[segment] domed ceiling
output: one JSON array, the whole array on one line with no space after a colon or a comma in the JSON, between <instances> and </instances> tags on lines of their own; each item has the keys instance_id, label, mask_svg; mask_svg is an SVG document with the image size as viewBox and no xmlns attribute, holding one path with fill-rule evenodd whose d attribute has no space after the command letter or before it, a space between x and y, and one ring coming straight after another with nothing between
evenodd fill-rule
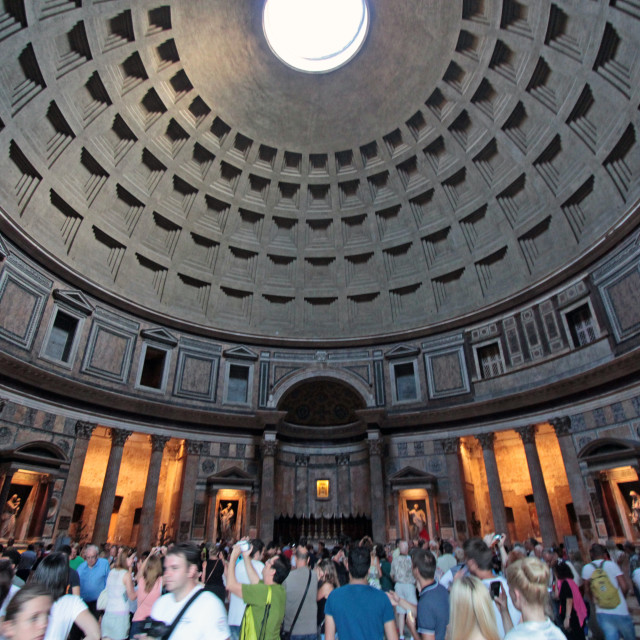
<instances>
[{"instance_id":1,"label":"domed ceiling","mask_svg":"<svg viewBox=\"0 0 640 640\"><path fill-rule=\"evenodd\" d=\"M0 176L1 228L40 260L89 292L156 320L245 339L319 340L364 339L382 342L406 332L441 330L536 293L575 272L627 228L639 190L640 160L637 142L640 0L437 0L370 0L371 29L359 54L344 67L326 74L303 74L284 65L272 54L262 32L261 0L37 0L4 1L0 23L2 172Z\"/></svg>"}]
</instances>

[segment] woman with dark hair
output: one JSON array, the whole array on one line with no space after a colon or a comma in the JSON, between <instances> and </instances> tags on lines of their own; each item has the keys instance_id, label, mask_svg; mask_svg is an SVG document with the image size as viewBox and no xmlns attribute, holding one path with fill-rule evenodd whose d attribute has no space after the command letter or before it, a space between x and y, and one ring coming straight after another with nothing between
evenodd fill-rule
<instances>
[{"instance_id":1,"label":"woman with dark hair","mask_svg":"<svg viewBox=\"0 0 640 640\"><path fill-rule=\"evenodd\" d=\"M587 616L587 610L582 596L577 585L574 580L573 572L567 563L560 561L555 565L555 572L557 580L557 593L559 600L559 620L566 635L569 640L585 640L585 634L583 628L584 623Z\"/></svg>"},{"instance_id":2,"label":"woman with dark hair","mask_svg":"<svg viewBox=\"0 0 640 640\"><path fill-rule=\"evenodd\" d=\"M39 584L33 583L19 590L7 607L5 618L2 624L2 637L8 640L44 640L49 620L49 614L52 604L52 597L46 588Z\"/></svg>"},{"instance_id":3,"label":"woman with dark hair","mask_svg":"<svg viewBox=\"0 0 640 640\"><path fill-rule=\"evenodd\" d=\"M227 554L225 549L216 546L210 549L209 556L203 569L202 578L205 589L213 593L224 603L226 598L226 589L223 580L226 570L226 560Z\"/></svg>"},{"instance_id":4,"label":"woman with dark hair","mask_svg":"<svg viewBox=\"0 0 640 640\"><path fill-rule=\"evenodd\" d=\"M12 564L10 560L0 560L0 621L4 618L7 607L14 595L19 591L19 587L12 584L13 574Z\"/></svg>"},{"instance_id":5,"label":"woman with dark hair","mask_svg":"<svg viewBox=\"0 0 640 640\"><path fill-rule=\"evenodd\" d=\"M66 554L59 552L53 552L42 558L32 578L32 582L42 585L50 592L54 602L51 609L49 625L44 640L59 640L67 637L74 622L85 635L85 640L100 640L101 636L98 623L90 612L82 599L78 596L66 593L68 582L69 565Z\"/></svg>"},{"instance_id":6,"label":"woman with dark hair","mask_svg":"<svg viewBox=\"0 0 640 640\"><path fill-rule=\"evenodd\" d=\"M388 559L385 548L382 544L377 544L375 548L375 552L378 559L381 573L380 584L383 591L387 592L393 590L393 581L391 577L391 564Z\"/></svg>"}]
</instances>

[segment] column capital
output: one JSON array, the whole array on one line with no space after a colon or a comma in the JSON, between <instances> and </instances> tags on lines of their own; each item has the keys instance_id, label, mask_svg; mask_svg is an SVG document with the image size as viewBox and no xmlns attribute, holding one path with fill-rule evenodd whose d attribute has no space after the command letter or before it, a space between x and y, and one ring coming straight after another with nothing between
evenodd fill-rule
<instances>
[{"instance_id":1,"label":"column capital","mask_svg":"<svg viewBox=\"0 0 640 640\"><path fill-rule=\"evenodd\" d=\"M296 466L301 467L307 467L309 463L310 457L309 455L305 454L296 454L295 458L295 462Z\"/></svg>"},{"instance_id":2,"label":"column capital","mask_svg":"<svg viewBox=\"0 0 640 640\"><path fill-rule=\"evenodd\" d=\"M203 443L199 441L189 440L185 440L185 445L186 451L188 455L197 455L199 456L202 452Z\"/></svg>"},{"instance_id":3,"label":"column capital","mask_svg":"<svg viewBox=\"0 0 640 640\"><path fill-rule=\"evenodd\" d=\"M553 427L558 437L569 435L572 433L572 427L571 418L568 416L556 416L549 421Z\"/></svg>"},{"instance_id":4,"label":"column capital","mask_svg":"<svg viewBox=\"0 0 640 640\"><path fill-rule=\"evenodd\" d=\"M370 456L382 456L384 447L384 441L381 439L368 439L367 444Z\"/></svg>"},{"instance_id":5,"label":"column capital","mask_svg":"<svg viewBox=\"0 0 640 640\"><path fill-rule=\"evenodd\" d=\"M97 425L93 423L78 420L75 424L75 432L76 438L85 440L89 440L91 437L93 432Z\"/></svg>"},{"instance_id":6,"label":"column capital","mask_svg":"<svg viewBox=\"0 0 640 640\"><path fill-rule=\"evenodd\" d=\"M526 426L515 428L516 431L520 436L524 444L535 444L536 425L526 425Z\"/></svg>"},{"instance_id":7,"label":"column capital","mask_svg":"<svg viewBox=\"0 0 640 640\"><path fill-rule=\"evenodd\" d=\"M111 428L110 433L112 442L112 446L118 446L123 447L128 439L132 434L133 432L128 430L116 428Z\"/></svg>"},{"instance_id":8,"label":"column capital","mask_svg":"<svg viewBox=\"0 0 640 640\"><path fill-rule=\"evenodd\" d=\"M336 465L339 466L348 466L350 463L350 454L346 453L342 453L335 456Z\"/></svg>"},{"instance_id":9,"label":"column capital","mask_svg":"<svg viewBox=\"0 0 640 640\"><path fill-rule=\"evenodd\" d=\"M152 448L152 452L164 451L165 446L170 439L170 437L168 436L154 434L149 436Z\"/></svg>"},{"instance_id":10,"label":"column capital","mask_svg":"<svg viewBox=\"0 0 640 640\"><path fill-rule=\"evenodd\" d=\"M275 456L277 451L278 443L276 440L269 440L263 439L261 443L262 449L262 453L264 457L269 456Z\"/></svg>"},{"instance_id":11,"label":"column capital","mask_svg":"<svg viewBox=\"0 0 640 640\"><path fill-rule=\"evenodd\" d=\"M457 454L460 441L460 437L449 437L439 441L442 447L445 454Z\"/></svg>"},{"instance_id":12,"label":"column capital","mask_svg":"<svg viewBox=\"0 0 640 640\"><path fill-rule=\"evenodd\" d=\"M488 433L476 434L476 438L480 444L483 450L494 450L495 437L495 433L492 432Z\"/></svg>"}]
</instances>

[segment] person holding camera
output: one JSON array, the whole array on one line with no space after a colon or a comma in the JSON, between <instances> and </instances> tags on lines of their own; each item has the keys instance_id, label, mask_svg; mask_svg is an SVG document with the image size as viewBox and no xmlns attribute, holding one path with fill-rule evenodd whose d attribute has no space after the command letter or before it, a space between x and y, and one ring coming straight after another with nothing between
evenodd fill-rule
<instances>
[{"instance_id":1,"label":"person holding camera","mask_svg":"<svg viewBox=\"0 0 640 640\"><path fill-rule=\"evenodd\" d=\"M279 640L281 627L285 612L286 592L283 583L289 574L291 568L290 563L283 554L276 555L269 559L264 566L262 581L260 581L251 561L253 547L246 538L235 544L231 553L226 575L228 592L242 599L246 606L245 616L249 615L255 630L255 636L261 640ZM236 577L235 565L241 554L250 584L241 584Z\"/></svg>"},{"instance_id":2,"label":"person holding camera","mask_svg":"<svg viewBox=\"0 0 640 640\"><path fill-rule=\"evenodd\" d=\"M170 548L165 556L163 582L167 593L156 600L151 611L151 619L147 619L143 626L143 633L136 636L139 640L155 638L175 640L228 640L230 636L226 611L223 604L217 596L205 590L199 581L200 561L200 551L195 544L181 543Z\"/></svg>"}]
</instances>

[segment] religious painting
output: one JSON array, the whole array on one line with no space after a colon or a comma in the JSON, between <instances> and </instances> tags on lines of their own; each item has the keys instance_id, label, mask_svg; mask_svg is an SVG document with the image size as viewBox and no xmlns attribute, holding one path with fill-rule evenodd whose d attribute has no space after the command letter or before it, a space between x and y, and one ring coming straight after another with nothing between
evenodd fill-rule
<instances>
[{"instance_id":1,"label":"religious painting","mask_svg":"<svg viewBox=\"0 0 640 640\"><path fill-rule=\"evenodd\" d=\"M218 536L223 540L235 539L235 526L237 521L239 505L239 500L221 500L218 509Z\"/></svg>"},{"instance_id":2,"label":"religious painting","mask_svg":"<svg viewBox=\"0 0 640 640\"><path fill-rule=\"evenodd\" d=\"M330 486L329 479L320 479L316 481L316 496L317 500L329 500L330 495L329 494Z\"/></svg>"},{"instance_id":3,"label":"religious painting","mask_svg":"<svg viewBox=\"0 0 640 640\"><path fill-rule=\"evenodd\" d=\"M408 516L409 536L411 539L415 539L419 538L421 533L426 530L427 524L427 511L426 500L422 499L414 500L406 500L406 507Z\"/></svg>"},{"instance_id":4,"label":"religious painting","mask_svg":"<svg viewBox=\"0 0 640 640\"><path fill-rule=\"evenodd\" d=\"M621 482L617 484L628 508L627 514L628 512L629 519L636 532L640 532L640 481L632 481L630 482Z\"/></svg>"}]
</instances>

